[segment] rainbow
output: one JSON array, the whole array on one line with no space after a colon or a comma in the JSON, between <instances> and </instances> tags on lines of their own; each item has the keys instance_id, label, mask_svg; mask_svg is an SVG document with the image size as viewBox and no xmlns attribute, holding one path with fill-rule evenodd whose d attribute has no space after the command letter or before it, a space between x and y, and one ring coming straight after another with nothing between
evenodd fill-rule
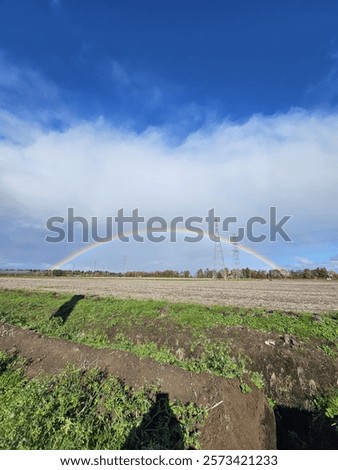
<instances>
[{"instance_id":1,"label":"rainbow","mask_svg":"<svg viewBox=\"0 0 338 470\"><path fill-rule=\"evenodd\" d=\"M50 270L60 269L65 265L70 262L84 254L104 244L109 243L118 239L118 235L116 234L110 239L106 241L94 242L82 248L75 251L66 257L60 260L50 267ZM261 261L265 264L271 268L280 271L284 269L278 265L270 259L262 255L255 250L243 244L238 243L238 248L242 251L252 256ZM222 236L220 236L220 241L226 244L231 245L230 238ZM192 232L184 228L176 228L175 232L187 234ZM147 233L147 229L140 229L137 233L139 234L143 233ZM131 236L135 233L132 231L124 235ZM206 230L202 230L205 236L208 236L208 232Z\"/></svg>"}]
</instances>

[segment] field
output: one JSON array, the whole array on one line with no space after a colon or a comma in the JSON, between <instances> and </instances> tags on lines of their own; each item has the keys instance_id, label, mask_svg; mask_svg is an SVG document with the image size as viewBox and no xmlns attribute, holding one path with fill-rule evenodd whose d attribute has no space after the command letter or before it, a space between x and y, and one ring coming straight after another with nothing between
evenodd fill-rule
<instances>
[{"instance_id":1,"label":"field","mask_svg":"<svg viewBox=\"0 0 338 470\"><path fill-rule=\"evenodd\" d=\"M60 292L81 293L86 295L111 296L122 298L166 300L174 302L181 302L196 303L206 305L231 305L241 307L259 307L276 310L276 309L296 312L307 311L316 313L338 309L338 282L305 280L301 281L276 280L272 281L260 280L236 281L218 281L199 279L149 279L115 278L18 278L14 277L8 278L2 277L0 281L0 287L12 289L49 290Z\"/></svg>"},{"instance_id":2,"label":"field","mask_svg":"<svg viewBox=\"0 0 338 470\"><path fill-rule=\"evenodd\" d=\"M337 300L338 286L335 282L293 281L235 281L54 278L1 278L0 283L0 413L0 448L238 448L284 448L305 449L337 447L338 394L337 389L338 351Z\"/></svg>"}]
</instances>

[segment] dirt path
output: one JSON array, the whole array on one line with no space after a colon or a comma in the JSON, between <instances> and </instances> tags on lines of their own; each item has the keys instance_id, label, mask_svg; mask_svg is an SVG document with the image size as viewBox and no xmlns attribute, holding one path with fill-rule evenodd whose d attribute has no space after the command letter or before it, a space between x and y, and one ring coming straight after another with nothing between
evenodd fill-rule
<instances>
[{"instance_id":1,"label":"dirt path","mask_svg":"<svg viewBox=\"0 0 338 470\"><path fill-rule=\"evenodd\" d=\"M272 281L260 280L234 281L217 281L206 279L144 279L122 278L49 278L45 277L37 278L1 277L0 282L0 288L56 291L90 295L111 296L123 298L168 300L174 302L183 302L198 303L208 305L231 305L243 307L262 307L268 309L278 309L296 312L304 311L321 312L338 309L338 282L332 281L300 281L276 280Z\"/></svg>"},{"instance_id":2,"label":"dirt path","mask_svg":"<svg viewBox=\"0 0 338 470\"><path fill-rule=\"evenodd\" d=\"M141 359L132 354L121 351L112 351L108 349L97 350L63 340L45 337L30 330L23 329L0 322L0 349L9 352L16 352L30 360L28 374L32 377L42 373L59 373L69 362L79 367L92 367L97 366L107 370L113 375L121 378L127 384L137 389L146 383L160 383L161 390L168 393L171 399L176 398L186 402L194 402L209 409L218 404L215 408L211 409L202 431L201 444L203 449L272 449L276 447L276 434L274 414L267 404L262 391L256 390L248 394L240 393L239 384L236 380L227 380L216 377L208 373L193 374L172 366L162 365L145 358Z\"/></svg>"}]
</instances>

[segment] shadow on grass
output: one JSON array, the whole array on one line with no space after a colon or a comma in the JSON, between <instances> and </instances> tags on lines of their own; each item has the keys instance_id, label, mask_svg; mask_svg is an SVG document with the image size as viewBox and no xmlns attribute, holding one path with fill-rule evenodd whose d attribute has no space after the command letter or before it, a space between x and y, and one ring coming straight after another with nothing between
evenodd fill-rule
<instances>
[{"instance_id":1,"label":"shadow on grass","mask_svg":"<svg viewBox=\"0 0 338 470\"><path fill-rule=\"evenodd\" d=\"M66 302L62 305L51 315L50 319L55 318L61 318L63 323L65 323L77 304L77 303L85 297L84 295L74 295L70 300Z\"/></svg>"},{"instance_id":2,"label":"shadow on grass","mask_svg":"<svg viewBox=\"0 0 338 470\"><path fill-rule=\"evenodd\" d=\"M127 439L123 448L130 450L184 450L184 445L183 432L180 424L172 410L169 403L169 396L165 393L158 393L156 396L156 401L149 411L144 416L140 425L131 431Z\"/></svg>"}]
</instances>

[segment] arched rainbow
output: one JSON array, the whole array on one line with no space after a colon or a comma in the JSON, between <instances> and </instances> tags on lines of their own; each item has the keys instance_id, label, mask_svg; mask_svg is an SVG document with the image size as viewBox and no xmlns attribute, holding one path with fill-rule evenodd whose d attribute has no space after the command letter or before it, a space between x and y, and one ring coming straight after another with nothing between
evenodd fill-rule
<instances>
[{"instance_id":1,"label":"arched rainbow","mask_svg":"<svg viewBox=\"0 0 338 470\"><path fill-rule=\"evenodd\" d=\"M106 241L94 242L82 248L75 251L66 257L58 261L58 262L51 266L50 270L60 269L61 267L77 258L82 255L104 244L109 243L118 239L118 235L116 234L110 239ZM280 271L284 269L278 265L270 259L262 255L255 250L240 243L238 243L238 248L242 251L248 254L253 256L267 265L271 268ZM183 228L176 228L175 232L187 234L187 233L191 234L191 231ZM231 245L230 238L220 236L220 241L226 244ZM140 229L137 233L139 234L143 233L147 233L147 229ZM128 236L132 236L134 232L132 231L124 235ZM202 229L205 236L209 235L207 231Z\"/></svg>"}]
</instances>

